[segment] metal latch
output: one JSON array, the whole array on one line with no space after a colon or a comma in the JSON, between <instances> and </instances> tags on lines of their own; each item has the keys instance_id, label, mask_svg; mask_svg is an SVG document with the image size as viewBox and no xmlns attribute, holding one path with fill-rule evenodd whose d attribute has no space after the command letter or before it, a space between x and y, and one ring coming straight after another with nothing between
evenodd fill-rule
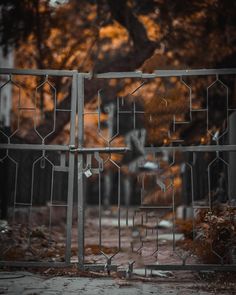
<instances>
[{"instance_id":1,"label":"metal latch","mask_svg":"<svg viewBox=\"0 0 236 295\"><path fill-rule=\"evenodd\" d=\"M94 148L86 147L75 147L74 145L70 145L69 147L69 151L71 152L86 153L93 153L97 152L102 153L124 153L132 150L128 147L98 147Z\"/></svg>"}]
</instances>

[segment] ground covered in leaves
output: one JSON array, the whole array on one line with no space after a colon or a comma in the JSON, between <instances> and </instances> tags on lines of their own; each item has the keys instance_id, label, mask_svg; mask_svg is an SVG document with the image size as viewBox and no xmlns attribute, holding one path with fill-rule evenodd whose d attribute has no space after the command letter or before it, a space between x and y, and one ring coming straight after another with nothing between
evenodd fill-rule
<instances>
[{"instance_id":1,"label":"ground covered in leaves","mask_svg":"<svg viewBox=\"0 0 236 295\"><path fill-rule=\"evenodd\" d=\"M67 277L75 277L102 278L107 277L108 273L105 269L106 258L116 254L112 260L112 264L118 265L118 272L112 271L109 274L119 286L127 286L135 281L177 284L185 282L191 283L191 290L211 292L215 294L236 294L236 278L234 273L197 272L175 271L145 271L144 265L148 263L155 263L160 262L165 264L178 263L186 256L188 263L206 262L204 252L202 258L192 251L193 243L191 238L192 232L192 223L177 221L176 231L175 252L173 248L172 215L160 215L157 223L153 223L153 217L150 213L148 218L133 209L127 215L122 207L122 211L119 230L116 210L103 212L101 219L101 234L99 230L99 217L97 213L97 208L88 208L85 217L85 262L105 265L103 271L82 271L77 268L77 227L74 219L72 230L72 266L65 268L57 268L53 266L44 268L32 268L22 269L51 278L60 276ZM7 261L65 262L66 233L66 222L53 222L50 228L43 223L41 218L37 225L29 227L23 224L17 223L13 224L1 221L0 241L1 245L0 260ZM227 213L229 218L223 221L221 217L216 220L215 215L210 217L211 226L216 232L217 226L222 231L230 225L230 229L234 231L230 222L231 215ZM202 230L202 236L209 234L209 216L205 215L198 220ZM135 261L133 274L128 276L126 271L130 261ZM5 267L0 270L11 272L15 269ZM119 249L119 236L121 244ZM215 234L214 239L218 240ZM101 239L101 246L98 240Z\"/></svg>"}]
</instances>

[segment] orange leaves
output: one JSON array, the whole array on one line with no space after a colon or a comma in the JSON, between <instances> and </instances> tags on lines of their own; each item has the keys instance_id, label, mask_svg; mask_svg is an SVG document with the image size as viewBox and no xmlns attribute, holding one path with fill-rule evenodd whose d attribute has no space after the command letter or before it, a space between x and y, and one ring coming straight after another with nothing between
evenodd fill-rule
<instances>
[{"instance_id":1,"label":"orange leaves","mask_svg":"<svg viewBox=\"0 0 236 295\"><path fill-rule=\"evenodd\" d=\"M114 24L105 26L100 29L100 37L102 38L119 39L128 39L128 34L126 30L120 25L116 22Z\"/></svg>"}]
</instances>

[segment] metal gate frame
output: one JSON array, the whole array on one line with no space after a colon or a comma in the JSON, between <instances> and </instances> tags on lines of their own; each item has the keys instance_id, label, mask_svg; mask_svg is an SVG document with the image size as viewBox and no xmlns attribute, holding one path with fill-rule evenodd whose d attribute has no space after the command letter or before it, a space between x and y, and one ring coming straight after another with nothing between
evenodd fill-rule
<instances>
[{"instance_id":1,"label":"metal gate frame","mask_svg":"<svg viewBox=\"0 0 236 295\"><path fill-rule=\"evenodd\" d=\"M72 219L73 201L74 179L75 153L78 153L78 180L78 268L84 270L96 269L104 270L104 265L88 264L84 264L84 249L85 243L84 238L85 218L84 214L85 206L85 201L83 177L83 155L92 154L95 152L102 153L115 153L128 151L129 147L120 147L88 148L84 147L84 85L85 79L90 79L94 78L101 79L113 79L134 78L151 79L161 77L207 76L211 75L215 76L236 74L236 69L231 69L187 70L166 70L156 71L151 74L143 73L139 71L136 72L108 73L95 74L91 73L79 73L76 71L39 70L2 69L0 69L0 75L8 75L61 76L72 77L71 108L71 128L70 141L69 145L56 145L36 144L0 144L1 149L9 150L9 149L49 151L58 151L69 152L69 175L67 207L66 252L66 257L65 262L26 262L22 261L16 262L4 261L0 261L0 266L40 266L61 267L71 265L71 237ZM157 147L144 147L145 153L166 151L197 152L236 151L236 145L206 145L202 146L179 146ZM236 265L215 265L202 264L192 265L153 265L145 265L146 269L167 270L208 270L231 271L236 271ZM78 143L75 142L76 129L78 128ZM116 269L116 265L109 265L110 269ZM78 114L78 126L76 126L76 114Z\"/></svg>"},{"instance_id":2,"label":"metal gate frame","mask_svg":"<svg viewBox=\"0 0 236 295\"><path fill-rule=\"evenodd\" d=\"M78 160L80 169L78 172L79 176L78 185L78 267L82 270L107 270L109 275L111 270L117 270L117 266L111 264L111 258L106 257L107 260L105 265L97 264L86 264L84 261L84 250L85 246L84 231L85 226L84 221L85 200L83 184L83 173L82 169L83 165L83 155L96 152L101 153L111 153L124 152L130 149L127 147L121 147L89 148L83 147L84 119L84 79L90 79L94 78L99 79L113 79L136 78L148 79L170 77L201 76L208 76L212 75L217 77L218 80L219 75L229 75L236 74L236 68L232 68L230 69L207 69L185 70L162 70L149 74L143 73L139 71L133 72L116 72L96 74L87 73L83 74L78 74L79 87L78 100L78 122L79 134L78 147L74 149L78 152L79 156ZM156 264L144 265L145 269L156 270L170 270L221 271L236 271L236 264L185 264L183 261L183 264ZM178 151L183 152L203 152L236 151L236 145L201 145L197 146L179 146L157 147L144 147L145 154L165 151L172 152ZM133 272L133 264L128 263L128 271Z\"/></svg>"},{"instance_id":3,"label":"metal gate frame","mask_svg":"<svg viewBox=\"0 0 236 295\"><path fill-rule=\"evenodd\" d=\"M75 145L76 127L76 117L77 95L77 71L68 71L46 70L36 70L6 69L2 68L0 71L0 75L15 75L44 76L46 77L51 76L72 77L71 94L70 126L70 140L69 145L65 145L45 144L43 137L41 144L17 144L11 143L8 137L8 143L4 144L0 144L0 149L7 150L19 150L38 151L42 151L43 155L47 151L54 151L69 152L68 180L67 200L66 229L66 237L65 262L51 262L17 261L0 261L0 266L27 267L63 267L71 265L71 234L72 224L73 202L74 183L75 161L75 154L71 152L71 147ZM54 111L58 110L55 104ZM28 205L32 207L32 203Z\"/></svg>"}]
</instances>

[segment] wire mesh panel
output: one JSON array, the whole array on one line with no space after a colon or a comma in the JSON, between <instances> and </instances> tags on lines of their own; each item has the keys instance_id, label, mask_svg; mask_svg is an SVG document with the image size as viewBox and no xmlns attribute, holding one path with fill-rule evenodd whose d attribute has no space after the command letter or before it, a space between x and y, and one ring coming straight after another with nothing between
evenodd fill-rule
<instances>
[{"instance_id":1,"label":"wire mesh panel","mask_svg":"<svg viewBox=\"0 0 236 295\"><path fill-rule=\"evenodd\" d=\"M79 219L84 225L84 233L81 237L80 258L80 267L103 269L109 272L117 267L125 268L128 273L138 268L152 269L206 269L235 270L235 249L236 245L235 218L234 159L236 146L234 134L236 104L235 99L235 69L220 70L158 71L152 74L132 73L111 73L95 75L92 80L86 80L84 84L95 88L95 96L91 102L83 95L84 107L80 114L84 119L80 127L85 131L81 149L85 155L81 164L81 176L84 180L83 198L87 203L86 210L82 202L84 210Z\"/></svg>"},{"instance_id":2,"label":"wire mesh panel","mask_svg":"<svg viewBox=\"0 0 236 295\"><path fill-rule=\"evenodd\" d=\"M10 93L8 99L12 99L11 125L7 126L2 124L0 132L1 206L1 219L7 221L2 221L1 228L1 265L17 265L21 266L28 265L61 265L70 263L71 255L71 238L74 180L74 153L70 153L70 146L75 144L75 128L77 89L77 73L68 71L25 70L1 69L0 101L2 110L4 101L4 89L10 85Z\"/></svg>"}]
</instances>

